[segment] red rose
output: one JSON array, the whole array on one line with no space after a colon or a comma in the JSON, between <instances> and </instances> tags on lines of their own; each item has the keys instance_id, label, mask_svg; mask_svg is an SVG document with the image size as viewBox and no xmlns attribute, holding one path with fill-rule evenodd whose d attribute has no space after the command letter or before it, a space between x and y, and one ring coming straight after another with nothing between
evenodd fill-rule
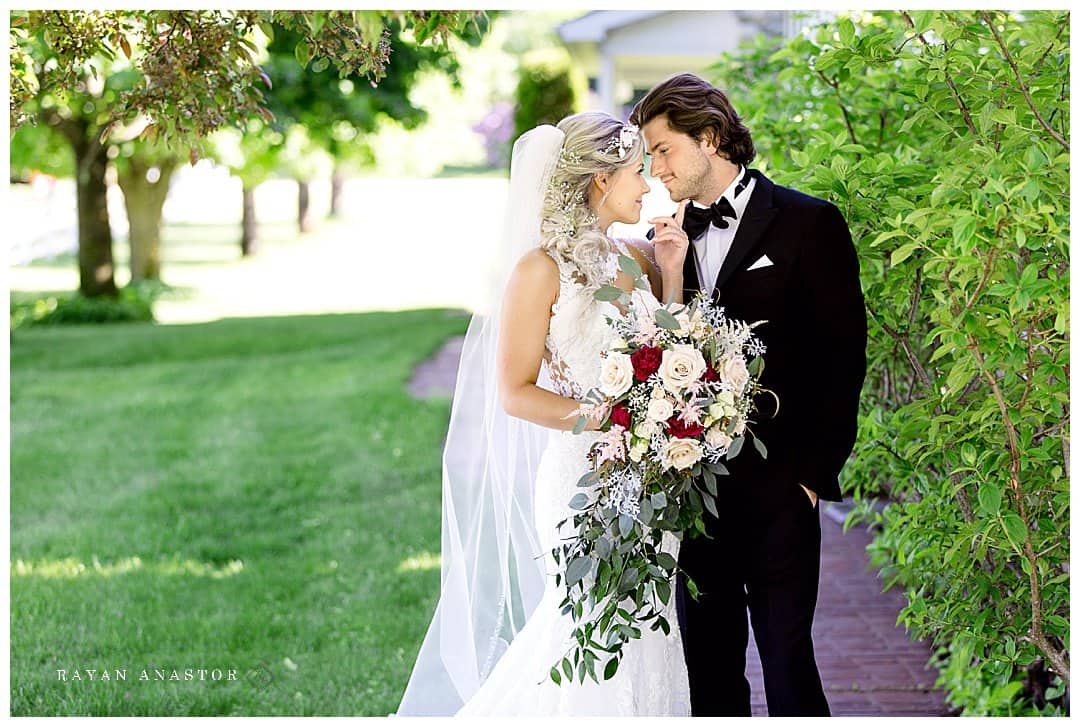
<instances>
[{"instance_id":1,"label":"red rose","mask_svg":"<svg viewBox=\"0 0 1080 727\"><path fill-rule=\"evenodd\" d=\"M720 377L716 370L713 368L712 364L707 362L706 369L701 378L707 382L712 382L720 380Z\"/></svg>"},{"instance_id":2,"label":"red rose","mask_svg":"<svg viewBox=\"0 0 1080 727\"><path fill-rule=\"evenodd\" d=\"M611 420L613 425L618 425L628 429L630 428L631 418L629 410L623 404L617 404L612 408L611 415Z\"/></svg>"},{"instance_id":3,"label":"red rose","mask_svg":"<svg viewBox=\"0 0 1080 727\"><path fill-rule=\"evenodd\" d=\"M704 427L700 424L689 424L685 422L676 414L667 420L666 432L673 437L682 438L689 438L700 435L704 431Z\"/></svg>"},{"instance_id":4,"label":"red rose","mask_svg":"<svg viewBox=\"0 0 1080 727\"><path fill-rule=\"evenodd\" d=\"M647 346L641 348L630 356L634 372L635 379L639 381L645 381L654 373L659 369L662 361L662 352L660 348Z\"/></svg>"}]
</instances>

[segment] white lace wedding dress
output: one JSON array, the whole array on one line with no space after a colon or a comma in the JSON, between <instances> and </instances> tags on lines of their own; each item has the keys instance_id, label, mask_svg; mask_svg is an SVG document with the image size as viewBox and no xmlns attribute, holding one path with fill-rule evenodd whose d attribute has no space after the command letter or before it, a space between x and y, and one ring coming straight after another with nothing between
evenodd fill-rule
<instances>
[{"instance_id":1,"label":"white lace wedding dress","mask_svg":"<svg viewBox=\"0 0 1080 727\"><path fill-rule=\"evenodd\" d=\"M641 638L632 640L623 648L622 660L612 680L602 679L603 652L596 668L599 683L564 679L559 686L550 679L549 671L575 643L571 635L575 625L570 616L561 614L559 604L565 595L565 587L555 585L556 566L550 552L560 538L572 534L572 519L559 534L555 526L574 512L568 506L581 475L588 469L587 452L598 436L597 432L574 433L552 430L536 475L534 511L536 526L544 554L548 578L543 598L481 686L457 714L463 716L690 716L690 704L688 680L673 595L664 613L671 627L669 635L643 627ZM610 303L596 302L573 265L556 259L560 269L560 292L552 311L546 343L545 362L558 393L581 400L589 389L598 386L600 353L612 344L614 336L604 317L618 312ZM650 293L635 289L639 301L653 308L660 305ZM663 549L677 557L679 540L666 534Z\"/></svg>"}]
</instances>

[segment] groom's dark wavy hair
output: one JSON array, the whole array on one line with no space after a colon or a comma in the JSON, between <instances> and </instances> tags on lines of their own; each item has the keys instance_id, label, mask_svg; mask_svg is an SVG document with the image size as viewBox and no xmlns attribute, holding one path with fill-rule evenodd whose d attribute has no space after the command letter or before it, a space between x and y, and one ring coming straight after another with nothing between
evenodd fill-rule
<instances>
[{"instance_id":1,"label":"groom's dark wavy hair","mask_svg":"<svg viewBox=\"0 0 1080 727\"><path fill-rule=\"evenodd\" d=\"M749 165L756 153L749 129L743 123L724 93L699 77L689 73L683 73L671 77L656 86L636 104L629 118L631 123L641 126L664 114L671 129L686 134L699 142L710 131L718 152L735 164Z\"/></svg>"}]
</instances>

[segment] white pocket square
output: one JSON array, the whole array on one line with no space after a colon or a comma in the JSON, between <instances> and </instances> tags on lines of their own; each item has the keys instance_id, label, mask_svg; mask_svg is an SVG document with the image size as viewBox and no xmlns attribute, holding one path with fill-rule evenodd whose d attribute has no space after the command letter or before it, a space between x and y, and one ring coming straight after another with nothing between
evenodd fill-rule
<instances>
[{"instance_id":1,"label":"white pocket square","mask_svg":"<svg viewBox=\"0 0 1080 727\"><path fill-rule=\"evenodd\" d=\"M764 255L746 269L749 271L770 266L774 264L768 257L767 255Z\"/></svg>"}]
</instances>

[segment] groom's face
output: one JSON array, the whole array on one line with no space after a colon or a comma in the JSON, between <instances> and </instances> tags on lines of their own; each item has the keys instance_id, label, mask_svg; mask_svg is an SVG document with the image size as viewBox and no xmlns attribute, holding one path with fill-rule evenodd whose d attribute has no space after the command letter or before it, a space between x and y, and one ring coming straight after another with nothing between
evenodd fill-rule
<instances>
[{"instance_id":1,"label":"groom's face","mask_svg":"<svg viewBox=\"0 0 1080 727\"><path fill-rule=\"evenodd\" d=\"M699 200L698 197L706 193L709 177L712 171L709 158L714 152L705 141L696 141L690 135L671 129L665 114L651 119L641 129L651 161L651 174L661 180L673 201L678 202L688 198L707 206L715 200Z\"/></svg>"}]
</instances>

